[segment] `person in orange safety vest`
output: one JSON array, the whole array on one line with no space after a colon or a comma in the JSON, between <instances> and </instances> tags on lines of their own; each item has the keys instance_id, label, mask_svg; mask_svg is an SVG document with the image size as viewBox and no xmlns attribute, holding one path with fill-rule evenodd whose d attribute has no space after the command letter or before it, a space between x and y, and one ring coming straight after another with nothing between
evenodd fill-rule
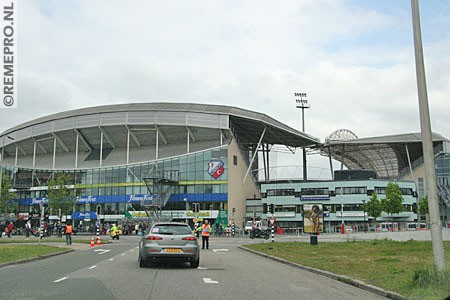
<instances>
[{"instance_id":1,"label":"person in orange safety vest","mask_svg":"<svg viewBox=\"0 0 450 300\"><path fill-rule=\"evenodd\" d=\"M205 222L202 226L202 249L205 249L205 243L206 245L206 249L209 249L209 238L211 230L211 227L208 221L209 220L205 220Z\"/></svg>"}]
</instances>

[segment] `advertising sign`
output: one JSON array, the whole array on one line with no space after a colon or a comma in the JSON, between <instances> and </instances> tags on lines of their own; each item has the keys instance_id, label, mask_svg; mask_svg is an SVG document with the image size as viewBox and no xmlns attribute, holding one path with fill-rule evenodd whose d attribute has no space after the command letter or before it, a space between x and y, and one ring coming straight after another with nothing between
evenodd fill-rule
<instances>
[{"instance_id":1,"label":"advertising sign","mask_svg":"<svg viewBox=\"0 0 450 300\"><path fill-rule=\"evenodd\" d=\"M304 214L304 232L307 233L318 233L323 232L323 205L321 204L304 204L303 208Z\"/></svg>"},{"instance_id":2,"label":"advertising sign","mask_svg":"<svg viewBox=\"0 0 450 300\"><path fill-rule=\"evenodd\" d=\"M80 220L97 219L97 215L96 212L73 212L72 215L72 219L76 220L76 219Z\"/></svg>"}]
</instances>

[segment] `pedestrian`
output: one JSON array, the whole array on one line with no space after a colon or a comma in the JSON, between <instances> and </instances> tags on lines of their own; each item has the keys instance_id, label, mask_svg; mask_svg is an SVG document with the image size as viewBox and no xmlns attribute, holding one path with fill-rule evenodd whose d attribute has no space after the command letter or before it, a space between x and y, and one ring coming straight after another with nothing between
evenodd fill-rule
<instances>
[{"instance_id":1,"label":"pedestrian","mask_svg":"<svg viewBox=\"0 0 450 300\"><path fill-rule=\"evenodd\" d=\"M205 222L202 226L202 249L205 249L205 243L206 245L206 249L209 249L209 238L211 230L211 227L208 221L209 220L205 220Z\"/></svg>"},{"instance_id":2,"label":"pedestrian","mask_svg":"<svg viewBox=\"0 0 450 300\"><path fill-rule=\"evenodd\" d=\"M30 220L28 220L25 225L25 227L26 237L29 238L31 230L31 224Z\"/></svg>"},{"instance_id":3,"label":"pedestrian","mask_svg":"<svg viewBox=\"0 0 450 300\"><path fill-rule=\"evenodd\" d=\"M57 226L57 228L58 238L62 238L62 228L61 221L58 221Z\"/></svg>"},{"instance_id":4,"label":"pedestrian","mask_svg":"<svg viewBox=\"0 0 450 300\"><path fill-rule=\"evenodd\" d=\"M71 245L72 243L72 241L71 236L73 232L73 228L71 223L68 222L65 227L65 229L66 241L67 245Z\"/></svg>"},{"instance_id":5,"label":"pedestrian","mask_svg":"<svg viewBox=\"0 0 450 300\"><path fill-rule=\"evenodd\" d=\"M14 226L13 228L13 224L14 223L10 222L9 223L7 226L7 231L8 229L7 235L8 233L8 238L12 238L11 237L13 230Z\"/></svg>"}]
</instances>

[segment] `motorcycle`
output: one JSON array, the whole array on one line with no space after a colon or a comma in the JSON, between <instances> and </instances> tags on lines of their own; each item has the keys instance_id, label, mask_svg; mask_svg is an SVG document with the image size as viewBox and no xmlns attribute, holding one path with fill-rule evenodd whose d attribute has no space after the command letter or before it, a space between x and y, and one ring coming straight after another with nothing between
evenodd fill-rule
<instances>
[{"instance_id":1,"label":"motorcycle","mask_svg":"<svg viewBox=\"0 0 450 300\"><path fill-rule=\"evenodd\" d=\"M251 230L250 233L250 238L252 239L256 238L260 238L269 239L270 235L270 229L264 229L262 230L258 228L257 229Z\"/></svg>"},{"instance_id":2,"label":"motorcycle","mask_svg":"<svg viewBox=\"0 0 450 300\"><path fill-rule=\"evenodd\" d=\"M120 229L115 229L117 230L111 230L110 235L113 240L115 239L119 240L120 236L122 233Z\"/></svg>"}]
</instances>

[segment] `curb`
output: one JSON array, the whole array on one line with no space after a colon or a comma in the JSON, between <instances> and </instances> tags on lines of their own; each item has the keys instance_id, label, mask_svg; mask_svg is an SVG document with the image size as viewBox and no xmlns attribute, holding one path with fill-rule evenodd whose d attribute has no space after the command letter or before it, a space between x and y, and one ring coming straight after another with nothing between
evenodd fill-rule
<instances>
[{"instance_id":1,"label":"curb","mask_svg":"<svg viewBox=\"0 0 450 300\"><path fill-rule=\"evenodd\" d=\"M239 244L238 248L266 258L268 258L281 263L302 269L310 272L330 278L356 287L387 298L397 300L409 300L401 295L397 293L391 291L387 291L378 287L371 285L359 280L353 279L347 276L343 275L339 275L326 271L306 266L288 261L284 259L269 255L261 252L246 248L240 245Z\"/></svg>"},{"instance_id":2,"label":"curb","mask_svg":"<svg viewBox=\"0 0 450 300\"><path fill-rule=\"evenodd\" d=\"M7 266L21 264L30 262L51 257L66 254L75 251L77 251L73 249L68 249L68 250L60 252L53 253L35 257L14 261L3 263L0 264L0 268L6 267Z\"/></svg>"}]
</instances>

